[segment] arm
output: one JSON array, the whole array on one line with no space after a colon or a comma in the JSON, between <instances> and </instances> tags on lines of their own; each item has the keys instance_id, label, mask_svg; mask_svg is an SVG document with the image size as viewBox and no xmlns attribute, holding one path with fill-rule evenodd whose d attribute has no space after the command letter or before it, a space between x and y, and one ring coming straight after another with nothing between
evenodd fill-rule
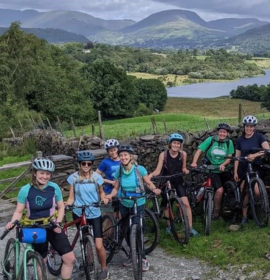
<instances>
[{"instance_id":1,"label":"arm","mask_svg":"<svg viewBox=\"0 0 270 280\"><path fill-rule=\"evenodd\" d=\"M11 222L7 223L6 228L9 229L12 227L12 223L16 220L20 220L23 214L23 212L25 208L25 204L23 204L18 202L14 213L12 217Z\"/></svg>"},{"instance_id":2,"label":"arm","mask_svg":"<svg viewBox=\"0 0 270 280\"><path fill-rule=\"evenodd\" d=\"M182 171L183 173L188 174L189 172L189 171L186 166L187 157L187 153L183 151L182 150L183 162Z\"/></svg>"},{"instance_id":3,"label":"arm","mask_svg":"<svg viewBox=\"0 0 270 280\"><path fill-rule=\"evenodd\" d=\"M109 199L105 194L104 189L103 191L103 186L102 184L99 188L99 193L101 201L103 201L105 205L107 205L109 201Z\"/></svg>"},{"instance_id":4,"label":"arm","mask_svg":"<svg viewBox=\"0 0 270 280\"><path fill-rule=\"evenodd\" d=\"M69 185L69 196L66 202L67 205L73 205L74 201L74 189L72 185Z\"/></svg>"},{"instance_id":5,"label":"arm","mask_svg":"<svg viewBox=\"0 0 270 280\"><path fill-rule=\"evenodd\" d=\"M239 161L235 161L234 166L234 180L237 182L239 180L238 175L238 171ZM240 157L241 155L241 151L236 149L235 155L236 157Z\"/></svg>"},{"instance_id":6,"label":"arm","mask_svg":"<svg viewBox=\"0 0 270 280\"><path fill-rule=\"evenodd\" d=\"M61 223L63 219L65 210L65 206L63 200L56 202L58 211L58 217L57 215L56 223Z\"/></svg>"},{"instance_id":7,"label":"arm","mask_svg":"<svg viewBox=\"0 0 270 280\"><path fill-rule=\"evenodd\" d=\"M248 160L252 162L254 160L258 157L260 157L264 155L264 151L260 151L258 152L253 154L249 154L248 156ZM269 145L267 141L264 141L261 145L262 148L265 149L269 149Z\"/></svg>"},{"instance_id":8,"label":"arm","mask_svg":"<svg viewBox=\"0 0 270 280\"><path fill-rule=\"evenodd\" d=\"M110 200L112 200L112 197L116 196L119 188L119 182L118 178L115 182L114 188L113 188L111 193L109 193L111 194L104 196Z\"/></svg>"},{"instance_id":9,"label":"arm","mask_svg":"<svg viewBox=\"0 0 270 280\"><path fill-rule=\"evenodd\" d=\"M157 176L160 174L163 167L164 157L164 152L161 152L159 156L158 163L156 168L153 172L148 175L149 179L151 180L152 177Z\"/></svg>"},{"instance_id":10,"label":"arm","mask_svg":"<svg viewBox=\"0 0 270 280\"><path fill-rule=\"evenodd\" d=\"M199 149L198 148L194 155L193 160L191 164L191 167L196 168L197 166L197 162L199 158L202 153L203 152Z\"/></svg>"},{"instance_id":11,"label":"arm","mask_svg":"<svg viewBox=\"0 0 270 280\"><path fill-rule=\"evenodd\" d=\"M110 185L114 186L115 182L114 180L110 180L103 177L105 176L104 172L100 171L102 170L97 169L96 172L102 176L103 178L104 183L107 184L112 184Z\"/></svg>"},{"instance_id":12,"label":"arm","mask_svg":"<svg viewBox=\"0 0 270 280\"><path fill-rule=\"evenodd\" d=\"M161 190L156 188L156 187L151 180L149 176L150 175L145 175L143 178L144 182L146 183L148 187L154 194L159 195L161 192Z\"/></svg>"},{"instance_id":13,"label":"arm","mask_svg":"<svg viewBox=\"0 0 270 280\"><path fill-rule=\"evenodd\" d=\"M219 167L220 172L221 171L224 171L227 164L228 165L229 164L231 160L230 159L226 159ZM228 154L228 157L231 157L232 155L233 154Z\"/></svg>"}]
</instances>

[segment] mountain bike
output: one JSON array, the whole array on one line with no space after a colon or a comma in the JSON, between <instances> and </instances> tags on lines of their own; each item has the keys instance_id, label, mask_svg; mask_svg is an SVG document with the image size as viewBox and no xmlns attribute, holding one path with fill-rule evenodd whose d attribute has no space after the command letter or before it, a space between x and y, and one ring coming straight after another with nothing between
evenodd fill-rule
<instances>
[{"instance_id":1,"label":"mountain bike","mask_svg":"<svg viewBox=\"0 0 270 280\"><path fill-rule=\"evenodd\" d=\"M21 225L19 221L17 220L13 222L13 227L9 230L5 230L0 239L3 240L8 233L16 226L16 235L15 239L11 237L7 242L4 254L4 258L1 263L3 275L4 279L12 280L13 279L27 280L31 279L38 280L47 280L46 268L45 264L41 255L33 249L33 244L42 243L46 241L46 229L51 229L55 226L53 224L43 225L38 224L34 224L31 226L25 226Z\"/></svg>"},{"instance_id":2,"label":"mountain bike","mask_svg":"<svg viewBox=\"0 0 270 280\"><path fill-rule=\"evenodd\" d=\"M233 200L231 211L231 216L233 216L235 221L237 219L237 215L241 212L244 207L250 206L253 218L258 227L265 227L268 225L269 213L269 200L265 186L262 180L259 176L257 171L253 170L252 163L248 161L247 157L227 157L234 161L238 161L242 162L247 163L247 169L245 173L242 178L240 178L239 182L229 181L225 183L224 188L230 189L234 195ZM249 202L245 205L244 200L247 192L249 196ZM244 180L245 182L243 189L240 189L241 184ZM224 204L222 204L222 211L224 211Z\"/></svg>"},{"instance_id":3,"label":"mountain bike","mask_svg":"<svg viewBox=\"0 0 270 280\"><path fill-rule=\"evenodd\" d=\"M93 275L93 279L97 279L98 277L99 263L97 255L96 248L93 236L93 231L92 226L87 223L85 211L88 207L100 207L100 203L94 203L90 205L75 206L66 206L66 210L63 221L64 221L63 230L68 237L68 228L69 228L77 224L79 224L76 232L71 244L72 248L74 249L77 242L79 240L81 255L82 262L80 263L76 259L76 264L78 268L84 272L87 280L91 280L91 274ZM50 247L48 252L47 259L47 266L50 273L55 276L59 276L61 272L62 260L60 255L55 251L53 247ZM70 211L74 208L78 208L82 209L82 216L70 222L67 222L66 212Z\"/></svg>"},{"instance_id":4,"label":"mountain bike","mask_svg":"<svg viewBox=\"0 0 270 280\"><path fill-rule=\"evenodd\" d=\"M176 191L171 185L170 180L183 175L183 173L176 173L178 174L163 176L156 176L151 179L158 187L162 189L163 193L163 198L166 204L169 211L168 218L164 213L163 209L161 209L160 205L159 200L156 196L148 198L146 203L146 207L153 211L158 219L164 219L170 223L172 233L176 241L181 244L188 244L189 240L189 224L185 206L179 197L177 196Z\"/></svg>"},{"instance_id":5,"label":"mountain bike","mask_svg":"<svg viewBox=\"0 0 270 280\"><path fill-rule=\"evenodd\" d=\"M121 250L125 253L128 258L129 254L123 245L123 241L129 233L130 237L130 247L134 279L138 280L142 279L142 254L144 248L146 254L153 250L157 244L159 233L159 228L157 220L154 214L150 210L145 208L145 215L138 214L137 209L137 200L140 198L145 198L147 195L141 195L135 197L131 196L123 198L116 198L119 202L122 200L133 200L133 206L132 211L134 214L129 213L129 214L123 217L119 218L119 208L115 208L116 216L115 221L111 215L105 214L103 217L103 243L106 250L107 256L107 264L111 261L115 253L119 252ZM150 237L149 236L150 240L144 236L145 230L149 223L151 224L150 228L154 237ZM133 219L139 216L139 223L134 223ZM123 227L123 224L126 224L127 220L129 224L129 228ZM148 242L152 245L147 246Z\"/></svg>"}]
</instances>

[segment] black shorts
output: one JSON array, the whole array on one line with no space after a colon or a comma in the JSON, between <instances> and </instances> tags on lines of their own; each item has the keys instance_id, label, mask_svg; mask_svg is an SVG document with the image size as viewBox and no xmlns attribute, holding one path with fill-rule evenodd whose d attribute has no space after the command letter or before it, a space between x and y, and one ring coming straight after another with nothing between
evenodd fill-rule
<instances>
[{"instance_id":1,"label":"black shorts","mask_svg":"<svg viewBox=\"0 0 270 280\"><path fill-rule=\"evenodd\" d=\"M94 238L103 238L102 229L102 216L92 219L87 219L87 223L93 227L93 232ZM79 218L80 217L75 214L76 213L71 213L73 214L73 218L74 220ZM79 227L79 223L76 224L77 228Z\"/></svg>"},{"instance_id":2,"label":"black shorts","mask_svg":"<svg viewBox=\"0 0 270 280\"><path fill-rule=\"evenodd\" d=\"M47 255L48 249L48 241L52 246L58 253L61 256L73 251L73 250L69 241L66 235L63 230L59 233L53 232L55 231L51 229L47 229L47 242L39 244L34 244L33 246L35 251L36 251L41 254L41 255L44 259Z\"/></svg>"},{"instance_id":3,"label":"black shorts","mask_svg":"<svg viewBox=\"0 0 270 280\"><path fill-rule=\"evenodd\" d=\"M212 174L212 183L214 188L217 189L224 186L225 182L227 182L230 178L230 174L227 172L224 172L220 173L216 173Z\"/></svg>"}]
</instances>

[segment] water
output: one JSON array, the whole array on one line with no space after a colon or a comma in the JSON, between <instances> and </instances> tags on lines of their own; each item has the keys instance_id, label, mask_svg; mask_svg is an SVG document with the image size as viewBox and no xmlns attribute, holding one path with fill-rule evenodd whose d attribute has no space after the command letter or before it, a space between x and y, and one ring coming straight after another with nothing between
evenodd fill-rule
<instances>
[{"instance_id":1,"label":"water","mask_svg":"<svg viewBox=\"0 0 270 280\"><path fill-rule=\"evenodd\" d=\"M244 86L256 84L259 86L262 85L268 85L270 82L270 70L266 70L266 75L249 78L242 78L238 80L230 82L217 82L199 83L168 88L167 91L168 97L178 97L201 98L213 98L223 96L229 96L231 90L235 89L240 85Z\"/></svg>"}]
</instances>

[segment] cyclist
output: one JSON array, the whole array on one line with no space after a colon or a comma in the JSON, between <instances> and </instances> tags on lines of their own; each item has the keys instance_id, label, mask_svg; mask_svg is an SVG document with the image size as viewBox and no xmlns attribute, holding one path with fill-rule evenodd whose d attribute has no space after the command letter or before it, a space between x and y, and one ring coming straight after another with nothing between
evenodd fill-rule
<instances>
[{"instance_id":1,"label":"cyclist","mask_svg":"<svg viewBox=\"0 0 270 280\"><path fill-rule=\"evenodd\" d=\"M140 181L146 183L149 189L153 191L156 195L160 195L160 190L156 188L154 184L150 180L146 170L143 166L135 164L134 155L134 151L131 146L127 145L128 146L120 146L118 150L118 154L120 158L121 165L114 175L115 179L116 179L114 187L111 194L105 196L111 200L113 196L116 196L120 187L120 196L123 198L127 195L130 196L138 194L138 192L144 193L139 183ZM123 199L119 205L121 216L123 217L129 214L133 206L133 201ZM138 214L144 213L144 205L146 201L145 198L139 198L137 202L139 207L137 208ZM146 258L145 253L143 250L142 263L142 270L145 271L149 270L149 264ZM126 262L123 263L124 266L132 266L132 261L130 257ZM139 217L135 216L133 222L135 223L139 223ZM123 225L125 227L129 227L128 221L127 219L127 224Z\"/></svg>"},{"instance_id":2,"label":"cyclist","mask_svg":"<svg viewBox=\"0 0 270 280\"><path fill-rule=\"evenodd\" d=\"M105 195L110 194L114 186L115 182L114 178L113 177L113 173L118 169L120 164L120 160L117 152L120 145L117 139L110 139L105 142L104 146L107 151L108 155L108 157L102 160L97 169L96 172L102 175L105 175L105 178L103 178L105 184L103 188ZM113 210L106 207L106 212L113 212Z\"/></svg>"},{"instance_id":3,"label":"cyclist","mask_svg":"<svg viewBox=\"0 0 270 280\"><path fill-rule=\"evenodd\" d=\"M99 201L100 200L104 201L105 204L108 203L108 199L104 198L105 194L103 190L103 180L100 174L92 171L92 166L95 159L92 153L87 150L77 152L78 171L70 175L67 180L70 186L69 195L68 199L66 202L67 205L72 205L73 203L77 206L88 205ZM93 232L98 256L101 267L101 271L99 275L99 280L103 280L108 279L109 275L108 269L106 265L106 253L103 245L102 226L102 219L101 212L100 208L90 206L86 209L86 213L87 221L93 228ZM80 217L82 213L82 209L78 208L73 208L73 218L74 220Z\"/></svg>"},{"instance_id":4,"label":"cyclist","mask_svg":"<svg viewBox=\"0 0 270 280\"><path fill-rule=\"evenodd\" d=\"M47 229L47 242L40 244L34 244L34 249L46 260L48 248L48 243L49 241L62 258L63 262L61 270L61 277L66 280L71 279L73 267L75 261L75 257L71 246L67 237L60 227L64 214L64 204L61 190L57 184L49 181L55 168L54 164L51 160L44 158L36 158L32 164L33 173L31 182L20 189L17 199L17 205L11 221L6 226L7 229L11 229L13 221L21 219L25 208L27 211L27 219L31 220L42 219L46 219L55 214L57 228L51 229ZM57 206L58 210L58 214L56 217L55 207Z\"/></svg>"},{"instance_id":5,"label":"cyclist","mask_svg":"<svg viewBox=\"0 0 270 280\"><path fill-rule=\"evenodd\" d=\"M262 160L261 156L265 153L262 151L257 152L252 148L260 148L269 149L269 144L261 133L256 132L255 127L257 124L257 118L251 115L246 115L243 119L244 130L242 136L239 137L236 142L236 152L235 156L238 157L243 156L247 156L248 161L252 162L252 166L255 170L259 172L259 177L263 176L262 172L263 172L260 166L262 164ZM239 181L239 179L243 177L247 169L247 163L240 162L235 160L234 169L234 177L235 181ZM241 223L243 226L247 221L247 217L248 207L244 207L242 211L243 216ZM245 206L249 200L247 192L244 201ZM241 190L244 186L244 180L240 185ZM258 196L259 194L255 187L255 192Z\"/></svg>"},{"instance_id":6,"label":"cyclist","mask_svg":"<svg viewBox=\"0 0 270 280\"><path fill-rule=\"evenodd\" d=\"M230 163L230 159L225 159L225 157L230 156L234 153L234 149L233 142L229 138L229 134L231 130L230 126L225 123L220 123L217 127L217 135L212 137L211 136L206 139L199 145L197 150L194 155L191 167L196 168L197 166L197 162L201 154L205 152L205 162L212 165L217 166L219 170L214 173L213 178L213 184L215 189L214 202L214 206L213 219L218 219L220 210L223 193L223 186L226 181L228 181L228 173L224 171L226 166Z\"/></svg>"},{"instance_id":7,"label":"cyclist","mask_svg":"<svg viewBox=\"0 0 270 280\"><path fill-rule=\"evenodd\" d=\"M160 174L165 175L171 175L176 174L182 171L182 172L186 174L190 172L186 169L186 162L187 156L186 152L182 151L183 146L182 145L184 140L181 134L174 133L169 136L168 140L169 150L161 152L158 159L158 163L156 169L148 176L151 178ZM192 226L192 213L188 199L185 190L183 186L183 180L181 176L174 178L171 181L172 186L176 189L177 194L181 199L186 209L189 222L190 232L190 236L199 236L199 234ZM165 215L168 216L168 210L165 204L167 199L163 199L161 205L164 209ZM171 229L169 223L166 229L166 233L170 233Z\"/></svg>"}]
</instances>

